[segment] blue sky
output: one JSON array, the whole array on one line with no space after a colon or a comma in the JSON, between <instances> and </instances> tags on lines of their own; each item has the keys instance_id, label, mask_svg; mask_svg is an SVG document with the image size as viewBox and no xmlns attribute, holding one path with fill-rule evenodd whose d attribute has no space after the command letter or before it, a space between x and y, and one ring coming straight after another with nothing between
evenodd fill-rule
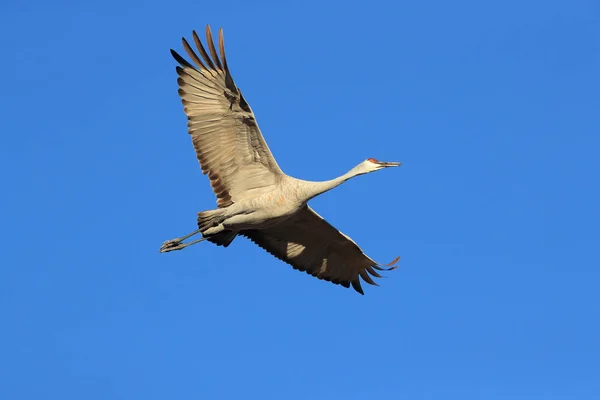
<instances>
[{"instance_id":1,"label":"blue sky","mask_svg":"<svg viewBox=\"0 0 600 400\"><path fill-rule=\"evenodd\" d=\"M594 0L553 1L293 2L115 2L7 2L0 5L0 90L0 144L2 265L0 269L0 397L7 399L401 399L595 399L600 397L600 261L600 166L600 3ZM367 157L403 161L404 167L357 178L310 203L318 212L360 244L367 254L384 263L401 254L400 268L380 281L381 287L365 287L366 296L300 274L242 238L225 250L206 243L176 253L158 254L161 242L194 229L196 211L215 207L213 194L195 159L177 92L175 66L168 49L181 50L180 38L207 24L224 27L229 62L234 78L253 107L267 142L285 173L309 180L327 179L340 175Z\"/></svg>"}]
</instances>

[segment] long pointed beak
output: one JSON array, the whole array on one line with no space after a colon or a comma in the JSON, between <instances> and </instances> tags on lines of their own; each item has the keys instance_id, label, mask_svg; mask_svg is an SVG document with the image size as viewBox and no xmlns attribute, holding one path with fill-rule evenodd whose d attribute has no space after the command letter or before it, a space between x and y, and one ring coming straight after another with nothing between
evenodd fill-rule
<instances>
[{"instance_id":1,"label":"long pointed beak","mask_svg":"<svg viewBox=\"0 0 600 400\"><path fill-rule=\"evenodd\" d=\"M398 162L379 162L379 166L380 165L384 167L393 167L402 166L402 163Z\"/></svg>"}]
</instances>

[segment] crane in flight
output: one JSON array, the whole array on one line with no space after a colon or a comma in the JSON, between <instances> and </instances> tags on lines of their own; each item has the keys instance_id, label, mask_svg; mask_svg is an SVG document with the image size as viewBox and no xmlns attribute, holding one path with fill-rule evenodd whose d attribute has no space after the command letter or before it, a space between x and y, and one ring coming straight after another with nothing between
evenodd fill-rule
<instances>
[{"instance_id":1,"label":"crane in flight","mask_svg":"<svg viewBox=\"0 0 600 400\"><path fill-rule=\"evenodd\" d=\"M331 180L319 182L305 181L288 176L281 170L262 136L252 109L234 82L225 57L223 31L219 31L219 56L214 44L210 27L206 26L208 53L194 30L192 34L199 56L186 39L182 38L183 46L193 65L172 49L171 53L180 66L176 67L180 95L188 121L188 130L203 173L207 175L217 199L217 208L199 212L197 217L198 229L187 235L164 242L159 252L175 251L205 240L226 248L239 235L246 237L277 258L310 275L349 288L351 284L357 292L364 294L359 277L369 284L376 285L371 277L381 277L377 271L395 269L399 257L386 265L380 265L364 254L354 241L328 223L307 204L309 200L340 185L351 178L390 167L400 166L400 162L382 162L370 157L343 175ZM201 238L187 242L183 241L199 233Z\"/></svg>"}]
</instances>

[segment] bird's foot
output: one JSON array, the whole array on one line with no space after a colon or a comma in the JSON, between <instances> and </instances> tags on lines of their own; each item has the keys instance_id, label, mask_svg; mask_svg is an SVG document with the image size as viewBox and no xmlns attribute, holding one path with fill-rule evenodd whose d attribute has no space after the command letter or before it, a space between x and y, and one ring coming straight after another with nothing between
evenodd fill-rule
<instances>
[{"instance_id":1,"label":"bird's foot","mask_svg":"<svg viewBox=\"0 0 600 400\"><path fill-rule=\"evenodd\" d=\"M179 250L185 247L181 242L182 242L182 238L176 238L174 239L165 241L162 245L160 249L160 253L168 252L176 250Z\"/></svg>"},{"instance_id":2,"label":"bird's foot","mask_svg":"<svg viewBox=\"0 0 600 400\"><path fill-rule=\"evenodd\" d=\"M207 239L205 237L186 243L181 243L185 240L201 232L197 230L189 234L182 237L166 241L163 243L159 251L162 253L171 251L180 250L193 244L201 242Z\"/></svg>"}]
</instances>

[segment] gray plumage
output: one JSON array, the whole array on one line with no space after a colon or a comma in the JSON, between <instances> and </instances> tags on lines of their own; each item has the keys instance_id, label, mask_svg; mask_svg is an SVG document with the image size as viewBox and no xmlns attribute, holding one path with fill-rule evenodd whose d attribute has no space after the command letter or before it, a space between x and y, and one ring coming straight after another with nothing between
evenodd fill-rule
<instances>
[{"instance_id":1,"label":"gray plumage","mask_svg":"<svg viewBox=\"0 0 600 400\"><path fill-rule=\"evenodd\" d=\"M213 42L211 30L206 26L208 53L194 31L192 36L199 56L183 37L183 47L195 66L171 49L172 55L180 65L176 67L180 95L188 121L188 129L203 173L207 175L217 199L217 209L198 212L198 229L186 236L167 241L161 247L160 252L179 250L204 239L226 248L238 235L245 236L271 254L301 271L345 287L352 287L363 295L359 277L369 284L376 284L371 277L380 277L376 270L394 270L399 257L384 268L363 253L354 241L333 227L306 204L312 198L336 187L352 177L376 171L383 168L402 165L395 162L380 162L371 158L362 162L345 174L331 181L313 182L296 179L283 173L269 149L260 131L253 112L231 76L225 55L222 28L219 32L219 56ZM201 234L202 238L186 243L182 241L196 234Z\"/></svg>"}]
</instances>

